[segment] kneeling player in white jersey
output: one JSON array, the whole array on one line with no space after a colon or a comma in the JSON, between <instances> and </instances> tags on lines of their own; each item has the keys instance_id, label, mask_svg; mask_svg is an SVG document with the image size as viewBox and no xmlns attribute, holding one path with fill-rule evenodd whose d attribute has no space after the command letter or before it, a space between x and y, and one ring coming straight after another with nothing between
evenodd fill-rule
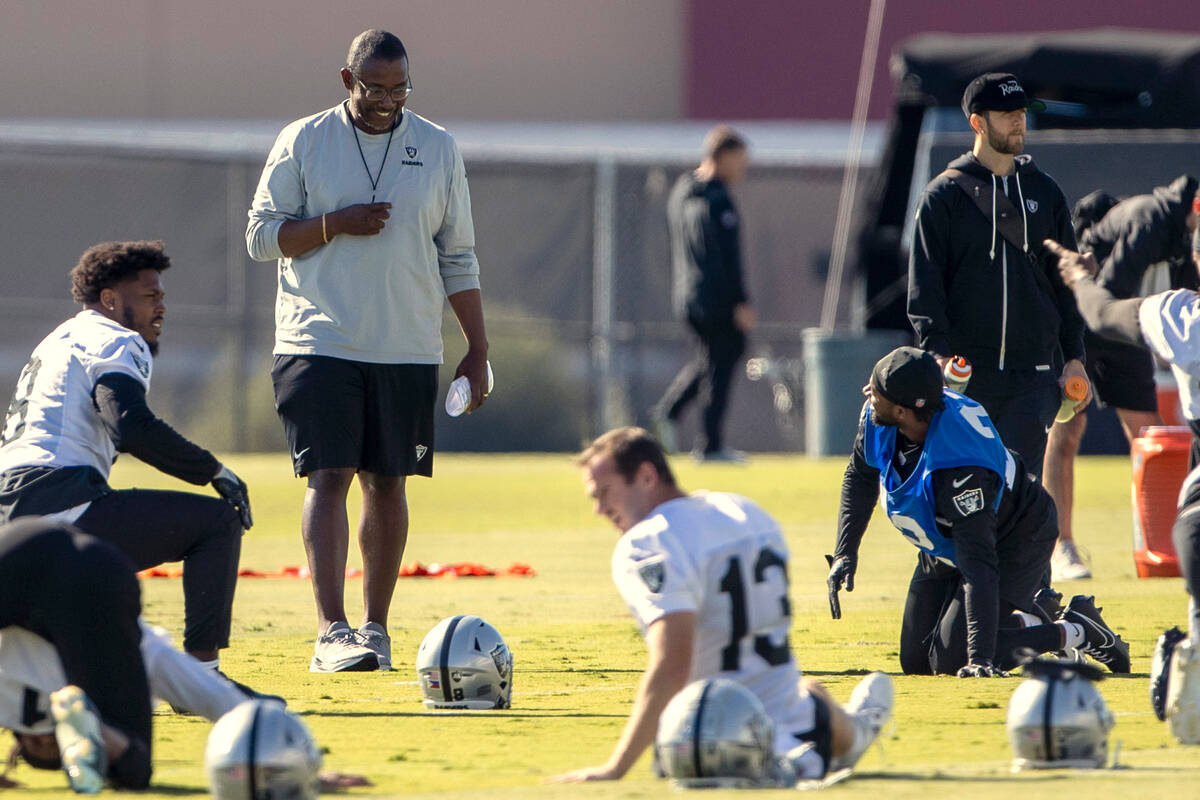
<instances>
[{"instance_id":1,"label":"kneeling player in white jersey","mask_svg":"<svg viewBox=\"0 0 1200 800\"><path fill-rule=\"evenodd\" d=\"M70 523L118 548L141 570L166 562L183 561L185 605L184 649L215 668L220 648L227 648L242 532L253 524L245 484L209 452L187 440L151 412L145 401L166 308L160 274L171 265L159 242L107 242L89 248L71 271L73 297L85 309L59 326L38 345L21 374L0 435L0 521L35 515ZM198 485L211 483L222 499L175 491L112 490L106 481L118 452L127 452L177 478Z\"/></svg>"},{"instance_id":2,"label":"kneeling player in white jersey","mask_svg":"<svg viewBox=\"0 0 1200 800\"><path fill-rule=\"evenodd\" d=\"M559 782L620 779L654 740L659 717L670 699L691 681L718 676L738 681L756 694L774 721L776 753L790 756L799 778L815 778L852 767L891 715L892 682L880 672L872 675L857 688L848 707L842 708L818 682L800 678L787 641L791 620L787 573L788 549L777 523L752 501L732 493L702 492L687 496L678 488L660 445L644 430L627 426L600 436L579 457L587 494L594 500L596 513L609 518L622 534L612 558L613 580L643 630L649 658L629 720L607 763L554 777Z\"/></svg>"}]
</instances>

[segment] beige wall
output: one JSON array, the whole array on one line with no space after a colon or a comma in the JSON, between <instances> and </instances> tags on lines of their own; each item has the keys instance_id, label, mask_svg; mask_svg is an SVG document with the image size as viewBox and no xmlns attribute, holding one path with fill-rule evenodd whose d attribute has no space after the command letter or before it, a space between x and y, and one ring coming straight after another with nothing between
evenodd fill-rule
<instances>
[{"instance_id":1,"label":"beige wall","mask_svg":"<svg viewBox=\"0 0 1200 800\"><path fill-rule=\"evenodd\" d=\"M384 27L405 41L416 90L409 105L434 120L541 120L678 119L682 112L684 0L369 0L288 2L284 0L0 0L0 117L294 118L318 111L345 97L337 73L353 35L368 27Z\"/></svg>"}]
</instances>

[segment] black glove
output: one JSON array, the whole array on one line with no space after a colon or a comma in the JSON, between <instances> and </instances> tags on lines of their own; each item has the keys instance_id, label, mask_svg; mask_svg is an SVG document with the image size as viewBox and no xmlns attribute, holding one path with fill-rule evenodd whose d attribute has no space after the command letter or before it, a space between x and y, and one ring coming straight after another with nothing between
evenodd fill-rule
<instances>
[{"instance_id":1,"label":"black glove","mask_svg":"<svg viewBox=\"0 0 1200 800\"><path fill-rule=\"evenodd\" d=\"M965 678L1009 677L1008 673L994 666L989 659L978 662L971 662L958 670L957 677Z\"/></svg>"},{"instance_id":2,"label":"black glove","mask_svg":"<svg viewBox=\"0 0 1200 800\"><path fill-rule=\"evenodd\" d=\"M211 482L214 488L223 499L233 505L240 517L243 528L248 530L252 527L253 521L247 486L235 473L223 464Z\"/></svg>"},{"instance_id":3,"label":"black glove","mask_svg":"<svg viewBox=\"0 0 1200 800\"><path fill-rule=\"evenodd\" d=\"M836 557L826 554L826 559L830 567L827 580L830 610L833 619L841 619L840 603L838 593L844 584L847 591L854 591L854 577L856 569L856 559L850 556L840 556Z\"/></svg>"}]
</instances>

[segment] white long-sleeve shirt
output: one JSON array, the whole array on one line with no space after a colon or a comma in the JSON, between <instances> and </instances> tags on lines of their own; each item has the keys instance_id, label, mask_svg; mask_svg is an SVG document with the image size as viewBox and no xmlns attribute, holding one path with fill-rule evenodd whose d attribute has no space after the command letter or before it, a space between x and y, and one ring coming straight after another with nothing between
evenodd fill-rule
<instances>
[{"instance_id":1,"label":"white long-sleeve shirt","mask_svg":"<svg viewBox=\"0 0 1200 800\"><path fill-rule=\"evenodd\" d=\"M278 259L275 354L323 355L364 362L437 364L442 362L441 322L445 296L480 287L468 186L462 157L452 137L442 128L407 110L392 134L368 134L353 128L346 102L318 114L295 121L283 129L269 155L250 209L246 237L250 257L262 261ZM341 235L301 256L285 258L278 245L278 231L285 221L311 218L355 204L368 202L392 203L384 229L376 236ZM371 180L379 176L374 192Z\"/></svg>"}]
</instances>

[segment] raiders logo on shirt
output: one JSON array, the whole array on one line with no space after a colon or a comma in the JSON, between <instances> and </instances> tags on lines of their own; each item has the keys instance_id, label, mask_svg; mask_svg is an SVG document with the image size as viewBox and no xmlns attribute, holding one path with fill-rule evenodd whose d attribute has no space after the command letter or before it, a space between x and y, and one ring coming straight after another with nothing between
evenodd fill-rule
<instances>
[{"instance_id":1,"label":"raiders logo on shirt","mask_svg":"<svg viewBox=\"0 0 1200 800\"><path fill-rule=\"evenodd\" d=\"M644 563L638 567L638 572L643 581L651 592L655 594L660 594L665 580L665 571L664 566L661 560L651 561Z\"/></svg>"},{"instance_id":2,"label":"raiders logo on shirt","mask_svg":"<svg viewBox=\"0 0 1200 800\"><path fill-rule=\"evenodd\" d=\"M955 507L962 516L966 517L984 509L984 499L982 489L978 488L973 488L954 496L953 500Z\"/></svg>"}]
</instances>

